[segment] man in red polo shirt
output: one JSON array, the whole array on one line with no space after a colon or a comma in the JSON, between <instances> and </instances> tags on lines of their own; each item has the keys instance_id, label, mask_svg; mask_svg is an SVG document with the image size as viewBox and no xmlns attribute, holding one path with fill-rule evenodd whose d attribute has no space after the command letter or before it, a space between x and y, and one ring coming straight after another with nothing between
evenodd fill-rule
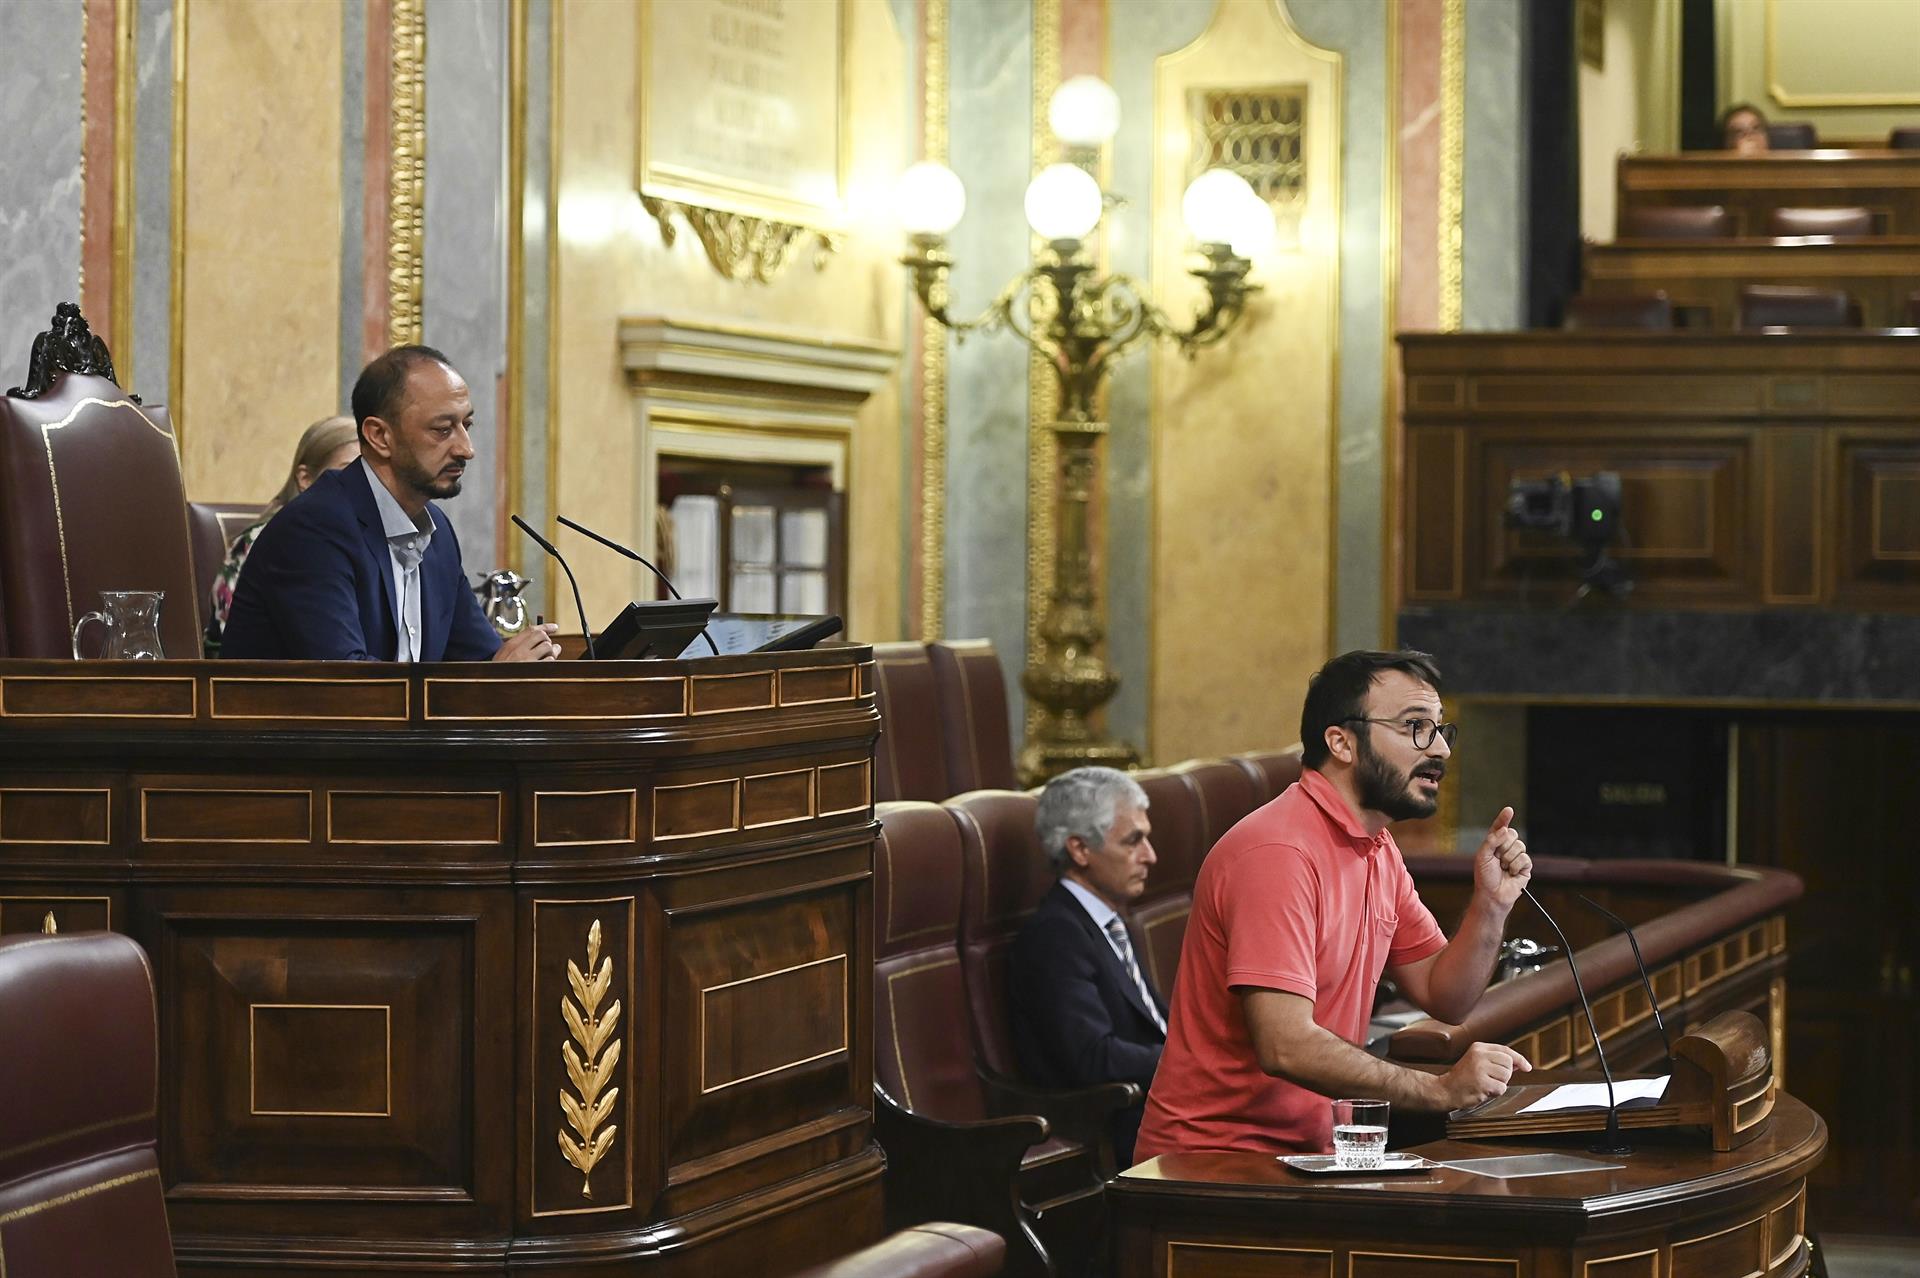
<instances>
[{"instance_id":1,"label":"man in red polo shirt","mask_svg":"<svg viewBox=\"0 0 1920 1278\"><path fill-rule=\"evenodd\" d=\"M1432 815L1456 730L1442 720L1438 670L1426 653L1351 652L1329 661L1310 682L1302 714L1303 774L1285 793L1239 822L1211 850L1197 878L1171 1009L1169 1035L1149 1095L1134 1157L1193 1150L1324 1152L1331 1147L1330 1096L1380 1097L1405 1110L1445 1111L1478 1103L1504 1091L1513 1072L1531 1066L1505 1045L1476 1042L1446 1074L1427 1074L1374 1057L1362 1047L1378 980L1386 971L1410 999L1439 1020L1459 1023L1487 988L1508 914L1530 877L1531 862L1504 808L1476 852L1473 895L1457 934L1449 942L1420 898L1387 827L1393 821Z\"/></svg>"}]
</instances>

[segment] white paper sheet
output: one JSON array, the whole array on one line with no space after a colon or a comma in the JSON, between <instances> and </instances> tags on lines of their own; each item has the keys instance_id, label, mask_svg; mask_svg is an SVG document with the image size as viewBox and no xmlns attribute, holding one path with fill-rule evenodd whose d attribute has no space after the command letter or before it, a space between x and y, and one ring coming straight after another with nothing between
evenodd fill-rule
<instances>
[{"instance_id":1,"label":"white paper sheet","mask_svg":"<svg viewBox=\"0 0 1920 1278\"><path fill-rule=\"evenodd\" d=\"M1608 1090L1605 1083L1579 1083L1563 1085L1518 1111L1523 1114L1582 1108L1606 1108L1608 1104ZM1650 1099L1657 1102L1667 1088L1670 1075L1648 1078L1618 1080L1614 1086L1615 1102L1622 1106L1633 1100Z\"/></svg>"}]
</instances>

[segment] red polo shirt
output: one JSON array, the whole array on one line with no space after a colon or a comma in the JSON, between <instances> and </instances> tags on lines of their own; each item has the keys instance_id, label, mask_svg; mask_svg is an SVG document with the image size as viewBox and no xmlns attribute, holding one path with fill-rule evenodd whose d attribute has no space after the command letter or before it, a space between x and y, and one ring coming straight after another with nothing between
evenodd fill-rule
<instances>
[{"instance_id":1,"label":"red polo shirt","mask_svg":"<svg viewBox=\"0 0 1920 1278\"><path fill-rule=\"evenodd\" d=\"M1171 1006L1169 1035L1148 1098L1135 1152L1136 1161L1175 1151L1325 1152L1332 1144L1328 1098L1264 1073L1258 1065L1235 986L1283 990L1313 1000L1315 1023L1351 1042L1363 1044L1376 987L1385 967L1418 961L1443 949L1447 940L1418 893L1390 834L1369 835L1333 785L1310 769L1285 793L1240 821L1214 846L1198 874Z\"/></svg>"}]
</instances>

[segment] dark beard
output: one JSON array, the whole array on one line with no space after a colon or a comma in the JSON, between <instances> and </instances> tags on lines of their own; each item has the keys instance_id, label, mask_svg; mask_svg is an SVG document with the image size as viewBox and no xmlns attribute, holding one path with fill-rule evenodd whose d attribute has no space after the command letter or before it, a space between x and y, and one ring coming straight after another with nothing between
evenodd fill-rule
<instances>
[{"instance_id":1,"label":"dark beard","mask_svg":"<svg viewBox=\"0 0 1920 1278\"><path fill-rule=\"evenodd\" d=\"M1425 799L1411 789L1414 772L1399 773L1373 751L1365 734L1358 736L1357 765L1355 778L1360 805L1364 809L1380 812L1393 821L1431 817L1437 810L1437 798ZM1418 772L1432 775L1437 779L1444 774L1444 762L1429 759L1416 766Z\"/></svg>"}]
</instances>

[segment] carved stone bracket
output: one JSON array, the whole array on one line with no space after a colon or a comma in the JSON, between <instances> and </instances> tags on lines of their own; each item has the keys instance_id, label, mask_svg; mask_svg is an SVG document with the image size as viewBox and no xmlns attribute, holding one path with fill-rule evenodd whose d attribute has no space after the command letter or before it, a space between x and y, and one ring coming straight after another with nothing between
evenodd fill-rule
<instances>
[{"instance_id":1,"label":"carved stone bracket","mask_svg":"<svg viewBox=\"0 0 1920 1278\"><path fill-rule=\"evenodd\" d=\"M679 232L672 216L677 212L692 228L715 268L728 280L768 283L787 267L802 244L812 239L812 266L817 272L825 268L829 256L842 248L840 236L787 223L705 208L641 195L641 204L658 222L664 242L671 247Z\"/></svg>"}]
</instances>

